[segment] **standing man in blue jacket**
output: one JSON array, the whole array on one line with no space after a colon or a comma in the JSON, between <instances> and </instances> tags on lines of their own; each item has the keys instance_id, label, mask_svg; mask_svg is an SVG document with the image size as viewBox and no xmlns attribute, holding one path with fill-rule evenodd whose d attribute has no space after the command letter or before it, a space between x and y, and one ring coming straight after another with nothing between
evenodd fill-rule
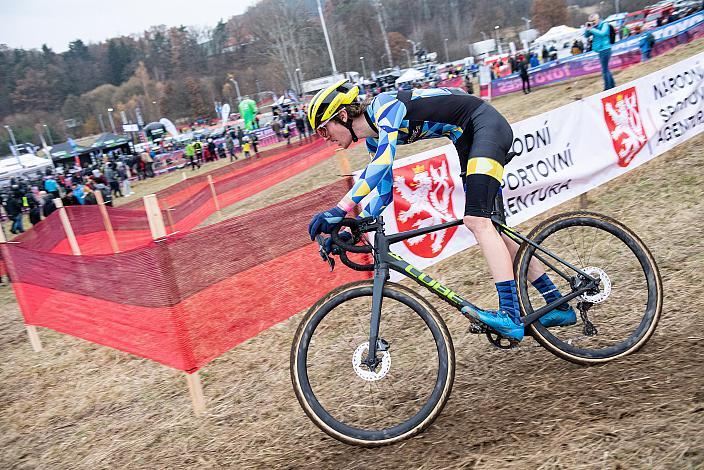
<instances>
[{"instance_id":1,"label":"standing man in blue jacket","mask_svg":"<svg viewBox=\"0 0 704 470\"><path fill-rule=\"evenodd\" d=\"M608 67L608 63L611 56L611 41L609 24L600 20L599 14L591 14L586 25L586 29L584 36L588 38L592 35L592 50L598 53L601 66L604 83L604 89L607 90L616 86L612 75Z\"/></svg>"}]
</instances>

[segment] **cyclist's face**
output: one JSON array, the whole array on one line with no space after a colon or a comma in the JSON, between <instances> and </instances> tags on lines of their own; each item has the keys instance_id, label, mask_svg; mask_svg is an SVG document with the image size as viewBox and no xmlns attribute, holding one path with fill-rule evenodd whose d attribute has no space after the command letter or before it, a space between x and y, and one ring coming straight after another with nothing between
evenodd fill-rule
<instances>
[{"instance_id":1,"label":"cyclist's face","mask_svg":"<svg viewBox=\"0 0 704 470\"><path fill-rule=\"evenodd\" d=\"M323 126L317 129L317 132L321 137L330 142L335 142L343 148L347 149L352 142L351 134L347 128L336 120L334 119ZM342 110L338 116L342 119L347 119L346 110Z\"/></svg>"}]
</instances>

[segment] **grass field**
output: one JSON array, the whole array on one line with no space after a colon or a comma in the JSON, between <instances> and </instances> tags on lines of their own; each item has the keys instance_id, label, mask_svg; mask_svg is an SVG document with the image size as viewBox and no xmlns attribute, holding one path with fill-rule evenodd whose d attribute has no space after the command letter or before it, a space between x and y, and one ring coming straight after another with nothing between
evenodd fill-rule
<instances>
[{"instance_id":1,"label":"grass field","mask_svg":"<svg viewBox=\"0 0 704 470\"><path fill-rule=\"evenodd\" d=\"M397 446L368 450L344 446L322 434L305 416L293 394L288 371L290 343L301 314L273 327L213 361L201 371L208 408L207 414L199 419L192 414L183 374L152 362L40 328L45 351L32 354L11 289L0 286L0 352L3 357L3 375L0 384L0 468L16 469L137 468L413 468L622 468L704 468L704 319L697 304L704 296L704 240L694 231L704 219L704 158L702 154L704 136L700 135L666 154L589 193L589 209L615 217L637 232L656 257L663 277L665 300L661 322L651 341L637 354L604 366L584 368L559 360L527 339L518 351L498 352L482 339L466 333L466 320L434 300L454 339L458 365L452 397L438 420L423 434ZM601 90L601 77L590 77L496 100L492 103L514 122ZM480 305L494 305L497 296L479 251L474 247L427 270L446 286L466 292ZM225 210L228 215L242 214L332 182L339 172L336 157ZM704 50L702 39L614 75L617 83L624 83ZM433 141L398 147L400 158L446 142ZM577 201L570 201L519 228L526 229L552 214L577 208ZM363 166L367 155L360 148L344 152L357 168ZM166 178L150 181L150 192L174 181Z\"/></svg>"}]
</instances>

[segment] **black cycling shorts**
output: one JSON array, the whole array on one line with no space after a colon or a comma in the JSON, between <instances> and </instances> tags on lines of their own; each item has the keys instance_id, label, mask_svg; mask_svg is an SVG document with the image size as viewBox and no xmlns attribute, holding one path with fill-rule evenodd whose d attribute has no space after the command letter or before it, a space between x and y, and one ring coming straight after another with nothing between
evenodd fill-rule
<instances>
[{"instance_id":1,"label":"black cycling shorts","mask_svg":"<svg viewBox=\"0 0 704 470\"><path fill-rule=\"evenodd\" d=\"M466 199L464 215L490 218L501 183L506 157L511 148L513 141L513 131L507 120L489 104L485 103L478 107L472 115L464 133L455 143L460 159L462 171L462 177L465 188Z\"/></svg>"}]
</instances>

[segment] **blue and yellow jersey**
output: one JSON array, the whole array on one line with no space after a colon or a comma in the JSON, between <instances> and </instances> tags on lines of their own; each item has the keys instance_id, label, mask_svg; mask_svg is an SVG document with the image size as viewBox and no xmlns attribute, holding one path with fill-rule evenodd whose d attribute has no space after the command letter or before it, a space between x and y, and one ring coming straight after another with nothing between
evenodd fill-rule
<instances>
[{"instance_id":1,"label":"blue and yellow jersey","mask_svg":"<svg viewBox=\"0 0 704 470\"><path fill-rule=\"evenodd\" d=\"M393 199L393 175L392 168L397 145L408 144L420 139L447 137L455 144L467 131L471 137L471 115L484 101L457 89L437 88L413 90L407 105L397 98L397 92L384 92L375 97L367 108L365 116L370 126L378 132L378 138L366 138L366 146L370 153L371 160L353 187L337 206L349 212L373 190L377 190L362 211L361 216L379 216Z\"/></svg>"}]
</instances>

